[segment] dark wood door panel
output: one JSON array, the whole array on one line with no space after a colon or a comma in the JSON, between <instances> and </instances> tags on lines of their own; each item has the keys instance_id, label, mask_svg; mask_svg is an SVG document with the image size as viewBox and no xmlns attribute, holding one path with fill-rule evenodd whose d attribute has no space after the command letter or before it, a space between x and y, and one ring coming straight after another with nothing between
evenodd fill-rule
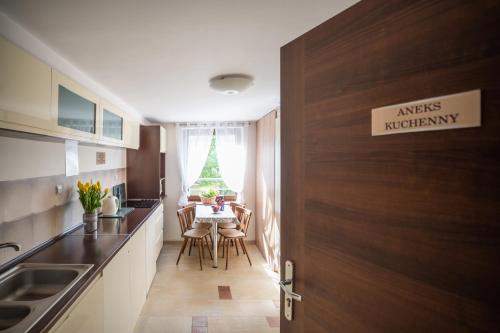
<instances>
[{"instance_id":1,"label":"dark wood door panel","mask_svg":"<svg viewBox=\"0 0 500 333\"><path fill-rule=\"evenodd\" d=\"M303 40L299 38L294 43L282 48L280 61L281 75L281 95L282 107L287 109L293 117L287 117L281 120L281 140L286 137L286 144L281 145L281 202L286 204L286 208L281 211L281 221L286 221L287 227L281 228L280 235L281 253L286 253L286 260L292 260L296 262L304 262L304 226L302 220L303 203L302 194L302 184L296 180L303 179L303 152L302 148L303 142L303 121L302 117L303 97L303 77L302 73L303 61ZM295 322L291 322L280 316L280 331L289 333L304 332L304 307L296 307L294 311ZM304 290L304 265L297 265L295 271L296 285L299 290ZM280 302L281 306L280 313L283 314L284 298L282 293ZM284 257L281 257L281 267L285 267ZM284 279L283 269L280 277Z\"/></svg>"},{"instance_id":2,"label":"dark wood door panel","mask_svg":"<svg viewBox=\"0 0 500 333\"><path fill-rule=\"evenodd\" d=\"M500 133L500 1L411 1L393 0L388 1L362 1L282 48L282 181L283 239L282 258L298 260L299 273L296 290L304 296L303 304L296 304L298 325L281 320L285 332L500 332ZM481 88L482 108L482 126L478 128L401 134L371 137L371 108Z\"/></svg>"},{"instance_id":3,"label":"dark wood door panel","mask_svg":"<svg viewBox=\"0 0 500 333\"><path fill-rule=\"evenodd\" d=\"M321 264L311 265L306 270L306 281L313 279L317 274L322 276L321 283L307 284L304 296L305 315L315 326L307 326L306 332L328 331L333 332L462 332L487 330L492 324L492 314L490 309L479 302L455 295L382 268L339 251L316 248L305 248L307 255L318 259L318 262L329 262L331 266L326 266ZM324 283L328 279L334 283ZM316 268L310 272L309 268Z\"/></svg>"}]
</instances>

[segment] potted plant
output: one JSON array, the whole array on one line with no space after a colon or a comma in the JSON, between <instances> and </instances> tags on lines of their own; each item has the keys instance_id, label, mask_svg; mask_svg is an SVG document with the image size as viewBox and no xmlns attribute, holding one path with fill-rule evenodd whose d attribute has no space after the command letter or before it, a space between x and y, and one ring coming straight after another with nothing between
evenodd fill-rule
<instances>
[{"instance_id":1,"label":"potted plant","mask_svg":"<svg viewBox=\"0 0 500 333\"><path fill-rule=\"evenodd\" d=\"M218 192L212 189L209 189L209 190L202 192L202 193L200 197L203 204L208 205L212 205L216 203L215 200L218 193Z\"/></svg>"},{"instance_id":2,"label":"potted plant","mask_svg":"<svg viewBox=\"0 0 500 333\"><path fill-rule=\"evenodd\" d=\"M84 228L86 232L92 232L97 230L98 212L98 208L101 207L101 200L106 196L109 191L107 188L101 193L101 185L99 181L94 184L87 182L85 184L80 181L78 181L77 185L78 189L79 199L81 203L84 210L83 219Z\"/></svg>"}]
</instances>

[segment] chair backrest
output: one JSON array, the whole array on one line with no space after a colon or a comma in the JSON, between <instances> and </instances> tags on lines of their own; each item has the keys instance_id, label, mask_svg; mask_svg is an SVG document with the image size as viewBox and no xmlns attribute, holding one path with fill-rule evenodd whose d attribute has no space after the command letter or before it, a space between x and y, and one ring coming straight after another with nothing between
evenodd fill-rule
<instances>
[{"instance_id":1,"label":"chair backrest","mask_svg":"<svg viewBox=\"0 0 500 333\"><path fill-rule=\"evenodd\" d=\"M197 206L190 205L185 207L178 210L177 213L181 229L182 235L188 230L192 228L192 224L194 223L196 207Z\"/></svg>"},{"instance_id":2,"label":"chair backrest","mask_svg":"<svg viewBox=\"0 0 500 333\"><path fill-rule=\"evenodd\" d=\"M183 208L192 207L196 207L197 203L195 202L189 202L184 206L183 207Z\"/></svg>"},{"instance_id":3,"label":"chair backrest","mask_svg":"<svg viewBox=\"0 0 500 333\"><path fill-rule=\"evenodd\" d=\"M234 202L230 202L230 206L233 212L233 213L237 213L236 212L235 208L238 207L246 208L246 204L241 204Z\"/></svg>"},{"instance_id":4,"label":"chair backrest","mask_svg":"<svg viewBox=\"0 0 500 333\"><path fill-rule=\"evenodd\" d=\"M252 212L251 210L241 207L236 206L238 207L235 207L235 214L238 218L240 222L239 229L246 235L250 223Z\"/></svg>"}]
</instances>

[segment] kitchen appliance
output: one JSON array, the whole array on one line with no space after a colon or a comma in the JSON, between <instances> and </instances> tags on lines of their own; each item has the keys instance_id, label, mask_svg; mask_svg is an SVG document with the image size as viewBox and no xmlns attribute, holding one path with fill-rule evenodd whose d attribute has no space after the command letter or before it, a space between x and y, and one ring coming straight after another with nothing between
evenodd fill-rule
<instances>
[{"instance_id":1,"label":"kitchen appliance","mask_svg":"<svg viewBox=\"0 0 500 333\"><path fill-rule=\"evenodd\" d=\"M117 185L112 188L113 195L117 197L120 205L121 210L129 208L151 208L160 201L157 199L127 199L127 196L125 188L125 183Z\"/></svg>"},{"instance_id":2,"label":"kitchen appliance","mask_svg":"<svg viewBox=\"0 0 500 333\"><path fill-rule=\"evenodd\" d=\"M118 211L120 204L119 200L117 197L113 196L108 196L102 200L102 210L101 210L103 215L114 215Z\"/></svg>"},{"instance_id":3,"label":"kitchen appliance","mask_svg":"<svg viewBox=\"0 0 500 333\"><path fill-rule=\"evenodd\" d=\"M127 200L125 204L127 207L142 208L151 208L160 201L157 199L130 199L132 200Z\"/></svg>"}]
</instances>

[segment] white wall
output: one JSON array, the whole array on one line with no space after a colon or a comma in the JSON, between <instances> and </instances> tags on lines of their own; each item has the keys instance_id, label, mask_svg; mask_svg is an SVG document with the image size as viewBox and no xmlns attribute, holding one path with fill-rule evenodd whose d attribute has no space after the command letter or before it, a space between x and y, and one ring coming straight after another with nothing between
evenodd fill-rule
<instances>
[{"instance_id":1,"label":"white wall","mask_svg":"<svg viewBox=\"0 0 500 333\"><path fill-rule=\"evenodd\" d=\"M177 157L175 124L168 123L163 125L167 130L166 175L166 187L165 212L165 217L164 221L165 225L164 240L169 241L174 241L181 240L181 234L176 212L178 208L177 203L180 193L180 175ZM256 126L253 122L249 128L248 143L248 152L245 185L244 196L248 208L255 212L255 176L256 146ZM255 240L255 221L253 217L248 232L248 240Z\"/></svg>"},{"instance_id":2,"label":"white wall","mask_svg":"<svg viewBox=\"0 0 500 333\"><path fill-rule=\"evenodd\" d=\"M0 136L0 181L10 181L31 178L61 175L65 175L65 144L63 140L53 139L28 134L26 135L18 135L18 137ZM126 168L126 149L115 147L101 146L82 144L79 143L78 147L79 163L79 172L81 173L105 170ZM96 152L105 152L106 156L106 163L101 165L96 165Z\"/></svg>"},{"instance_id":3,"label":"white wall","mask_svg":"<svg viewBox=\"0 0 500 333\"><path fill-rule=\"evenodd\" d=\"M66 59L57 53L23 27L14 21L4 13L0 12L0 34L18 46L24 49L41 60L84 86L118 106L134 118L142 122L143 118L140 113L116 95L82 71Z\"/></svg>"},{"instance_id":4,"label":"white wall","mask_svg":"<svg viewBox=\"0 0 500 333\"><path fill-rule=\"evenodd\" d=\"M78 145L79 167L79 175L69 177L65 176L65 144L63 140L28 134L0 131L0 243L11 241L21 244L22 248L21 252L17 252L0 249L0 265L12 259L16 256L22 254L71 228L81 224L83 211L75 190L77 180L88 181L100 181L103 187L109 187L126 181L126 152L123 148L83 145ZM96 155L97 151L106 153L106 163L102 165L96 165ZM61 190L58 194L55 186L60 186Z\"/></svg>"}]
</instances>

